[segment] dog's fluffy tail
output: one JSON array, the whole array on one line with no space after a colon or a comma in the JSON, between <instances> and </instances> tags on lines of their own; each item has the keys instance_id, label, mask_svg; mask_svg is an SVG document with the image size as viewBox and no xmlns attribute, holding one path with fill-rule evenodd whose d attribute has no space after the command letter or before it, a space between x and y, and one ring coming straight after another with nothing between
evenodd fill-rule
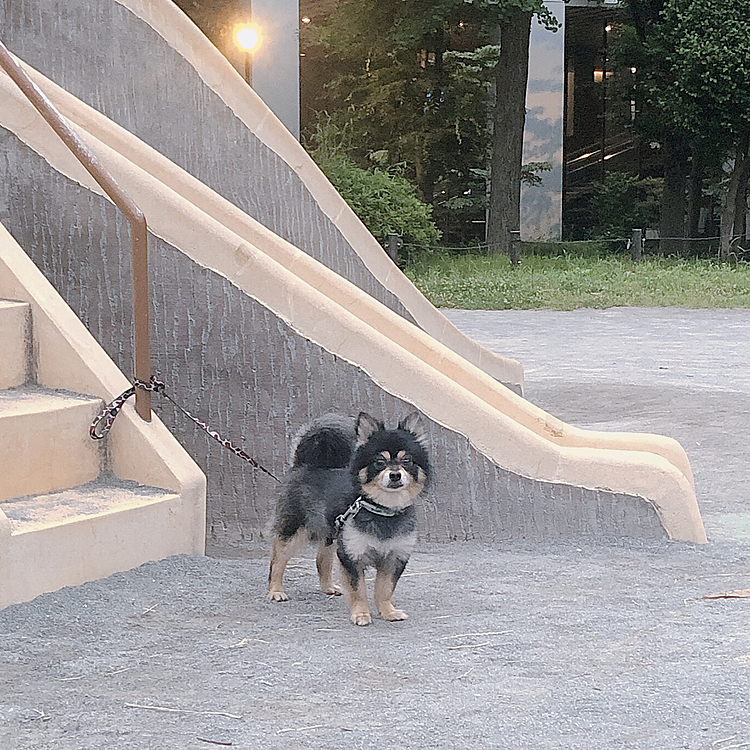
<instances>
[{"instance_id":1,"label":"dog's fluffy tail","mask_svg":"<svg viewBox=\"0 0 750 750\"><path fill-rule=\"evenodd\" d=\"M349 465L352 457L356 439L354 421L334 414L328 414L316 420L304 429L296 444L294 452L293 463L294 467L323 468L343 468Z\"/></svg>"}]
</instances>

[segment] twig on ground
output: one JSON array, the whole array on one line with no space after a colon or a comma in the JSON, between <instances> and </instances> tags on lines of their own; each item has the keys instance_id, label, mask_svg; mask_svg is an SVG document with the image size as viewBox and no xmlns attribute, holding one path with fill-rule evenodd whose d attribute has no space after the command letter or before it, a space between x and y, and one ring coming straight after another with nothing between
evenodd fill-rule
<instances>
[{"instance_id":1,"label":"twig on ground","mask_svg":"<svg viewBox=\"0 0 750 750\"><path fill-rule=\"evenodd\" d=\"M699 598L705 600L728 599L741 599L750 598L750 589L738 589L730 591L717 593L715 594L705 595Z\"/></svg>"},{"instance_id":2,"label":"twig on ground","mask_svg":"<svg viewBox=\"0 0 750 750\"><path fill-rule=\"evenodd\" d=\"M290 732L308 731L324 727L326 725L313 725L311 726L302 727L294 728L285 728L277 730L276 734L280 734Z\"/></svg>"},{"instance_id":3,"label":"twig on ground","mask_svg":"<svg viewBox=\"0 0 750 750\"><path fill-rule=\"evenodd\" d=\"M456 568L455 570L435 571L413 572L405 573L400 577L402 578L418 576L435 575L443 575L455 573L459 572Z\"/></svg>"},{"instance_id":4,"label":"twig on ground","mask_svg":"<svg viewBox=\"0 0 750 750\"><path fill-rule=\"evenodd\" d=\"M750 746L750 742L745 742L736 744L728 745L722 745L721 747L717 747L723 743L728 742L737 738L737 734L721 739L714 741L711 746L713 748L717 748L717 750L732 750L732 749Z\"/></svg>"},{"instance_id":5,"label":"twig on ground","mask_svg":"<svg viewBox=\"0 0 750 750\"><path fill-rule=\"evenodd\" d=\"M730 741L736 738L737 736L736 734L722 739L717 740L712 743L712 748L722 743Z\"/></svg>"},{"instance_id":6,"label":"twig on ground","mask_svg":"<svg viewBox=\"0 0 750 750\"><path fill-rule=\"evenodd\" d=\"M233 719L242 720L243 716L231 714L226 712L218 711L200 711L188 709L172 708L168 707L129 703L124 703L125 707L172 713L183 713L196 715L217 716L222 716Z\"/></svg>"},{"instance_id":7,"label":"twig on ground","mask_svg":"<svg viewBox=\"0 0 750 750\"><path fill-rule=\"evenodd\" d=\"M491 644L490 640L489 641L477 644L467 644L452 646L447 647L447 650L454 650L468 648L478 648L486 646Z\"/></svg>"},{"instance_id":8,"label":"twig on ground","mask_svg":"<svg viewBox=\"0 0 750 750\"><path fill-rule=\"evenodd\" d=\"M238 649L243 648L249 643L254 642L268 644L269 642L265 640L257 638L243 638L242 640L234 644L228 646L227 648L232 649Z\"/></svg>"},{"instance_id":9,"label":"twig on ground","mask_svg":"<svg viewBox=\"0 0 750 750\"><path fill-rule=\"evenodd\" d=\"M213 740L197 736L197 738L199 741L211 744L223 746L231 746L234 744L230 741L221 741Z\"/></svg>"},{"instance_id":10,"label":"twig on ground","mask_svg":"<svg viewBox=\"0 0 750 750\"><path fill-rule=\"evenodd\" d=\"M159 603L157 603L147 609L142 612L141 612L140 616L144 616L155 610L159 605Z\"/></svg>"},{"instance_id":11,"label":"twig on ground","mask_svg":"<svg viewBox=\"0 0 750 750\"><path fill-rule=\"evenodd\" d=\"M127 667L118 670L106 673L104 673L104 676L109 677L117 675L131 670L135 668L136 667Z\"/></svg>"}]
</instances>

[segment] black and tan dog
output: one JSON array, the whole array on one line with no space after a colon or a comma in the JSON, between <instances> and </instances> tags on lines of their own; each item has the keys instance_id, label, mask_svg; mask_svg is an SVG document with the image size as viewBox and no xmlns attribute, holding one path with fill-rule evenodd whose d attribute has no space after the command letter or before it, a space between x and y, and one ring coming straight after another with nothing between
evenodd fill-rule
<instances>
[{"instance_id":1,"label":"black and tan dog","mask_svg":"<svg viewBox=\"0 0 750 750\"><path fill-rule=\"evenodd\" d=\"M306 540L318 543L317 566L322 590L328 594L340 594L332 579L334 553L338 556L342 573L342 583L348 598L352 623L367 626L371 621L365 582L365 569L370 566L376 569L374 600L380 615L390 621L406 619L407 615L391 603L392 594L413 549L416 539L415 500L425 486L429 473L429 461L425 446L426 435L420 415L415 412L403 419L395 429L390 430L366 413L360 413L355 425L335 415L328 415L314 422L302 435L295 449L292 468L285 479L276 509L268 598L274 601L287 601L281 581L288 561Z\"/></svg>"}]
</instances>

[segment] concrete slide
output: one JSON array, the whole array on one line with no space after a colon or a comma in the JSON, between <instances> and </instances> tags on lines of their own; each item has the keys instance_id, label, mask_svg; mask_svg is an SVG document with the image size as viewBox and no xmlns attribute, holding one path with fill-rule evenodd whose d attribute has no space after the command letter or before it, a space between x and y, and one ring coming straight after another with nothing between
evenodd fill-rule
<instances>
[{"instance_id":1,"label":"concrete slide","mask_svg":"<svg viewBox=\"0 0 750 750\"><path fill-rule=\"evenodd\" d=\"M491 354L458 332L401 274L292 137L219 54L171 2L118 1L183 57L234 114L303 181L306 189L376 280L404 309L394 309L265 226L170 159L28 66L27 70L145 212L153 237L198 273L216 278L261 310L286 340L283 371L294 383L294 393L327 385L314 360L332 356L343 378L325 406L340 404L347 411L378 409L387 414L406 405L420 410L429 420L437 480L421 516L425 539L581 536L660 536L702 543L706 540L687 455L676 441L655 435L592 432L574 428L537 409L512 390L523 383L519 363ZM12 149L36 165L37 174L102 201L101 192L4 75L0 77L0 127L13 135ZM271 502L259 489L251 500L256 513L245 525L260 527ZM287 442L294 422L289 419L277 441ZM290 412L289 404L271 404L272 412ZM294 358L303 341L308 348L301 362ZM211 483L212 465L198 459ZM275 454L276 470L283 470L284 456ZM295 212L295 204L281 204L277 210ZM214 522L221 521L222 505L216 505ZM234 320L235 305L221 320ZM278 420L266 426L278 432Z\"/></svg>"}]
</instances>

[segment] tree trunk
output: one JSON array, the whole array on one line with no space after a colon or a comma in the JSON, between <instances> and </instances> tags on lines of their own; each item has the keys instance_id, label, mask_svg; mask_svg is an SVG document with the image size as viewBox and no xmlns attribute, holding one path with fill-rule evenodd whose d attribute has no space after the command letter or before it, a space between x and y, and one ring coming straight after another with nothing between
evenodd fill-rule
<instances>
[{"instance_id":1,"label":"tree trunk","mask_svg":"<svg viewBox=\"0 0 750 750\"><path fill-rule=\"evenodd\" d=\"M704 175L704 167L702 163L698 149L694 147L693 152L688 187L687 224L687 236L691 238L697 237L699 232L700 212L702 197L702 190Z\"/></svg>"},{"instance_id":2,"label":"tree trunk","mask_svg":"<svg viewBox=\"0 0 750 750\"><path fill-rule=\"evenodd\" d=\"M676 238L685 238L686 194L686 184L688 172L688 150L682 136L668 135L665 140L664 147L664 185L661 204L660 239L660 251L665 254L679 254L683 249L684 242Z\"/></svg>"},{"instance_id":3,"label":"tree trunk","mask_svg":"<svg viewBox=\"0 0 750 750\"><path fill-rule=\"evenodd\" d=\"M735 202L735 210L733 224L733 236L739 238L741 243L744 239L747 233L747 204L748 188L747 173L744 180L739 182Z\"/></svg>"},{"instance_id":4,"label":"tree trunk","mask_svg":"<svg viewBox=\"0 0 750 750\"><path fill-rule=\"evenodd\" d=\"M724 261L728 260L733 236L735 232L736 212L738 201L738 193L747 186L748 178L750 174L750 136L745 136L738 145L737 151L729 177L728 187L722 203L720 217L721 221L720 232L720 258Z\"/></svg>"},{"instance_id":5,"label":"tree trunk","mask_svg":"<svg viewBox=\"0 0 750 750\"><path fill-rule=\"evenodd\" d=\"M487 241L490 253L508 253L514 265L520 262L520 244L517 239L520 228L520 200L526 91L527 86L529 55L529 39L531 28L532 12L520 12L501 26L501 55L495 70L495 103L493 117L492 152L490 175L490 187Z\"/></svg>"}]
</instances>

